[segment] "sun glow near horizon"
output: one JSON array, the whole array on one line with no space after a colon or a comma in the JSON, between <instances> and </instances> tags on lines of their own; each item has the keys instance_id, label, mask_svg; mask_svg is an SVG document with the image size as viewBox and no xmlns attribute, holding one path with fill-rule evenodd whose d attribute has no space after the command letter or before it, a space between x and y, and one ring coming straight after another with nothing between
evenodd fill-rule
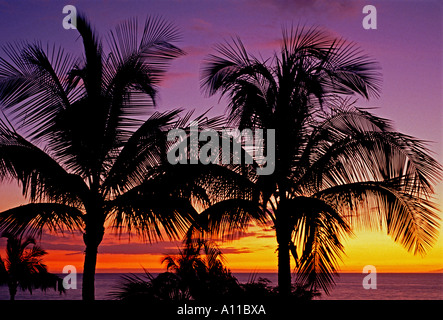
<instances>
[{"instance_id":1,"label":"sun glow near horizon","mask_svg":"<svg viewBox=\"0 0 443 320\"><path fill-rule=\"evenodd\" d=\"M339 265L339 272L354 272L361 273L365 265L374 265L378 272L434 272L443 269L443 225L441 225L439 237L432 248L425 256L414 255L406 250L383 231L374 231L362 230L354 231L354 236L344 239L345 253ZM160 272L165 271L165 265L161 263L165 255L177 253L181 242L170 242L166 240L156 244L143 243L134 234L129 242L127 236L120 239L108 228L99 250L97 265L97 272L143 272L143 267L150 272ZM246 232L241 233L238 240L218 242L226 260L226 266L233 272L277 272L277 245L274 231L269 228L265 230L257 226L252 226ZM74 235L67 233L59 238L59 246L55 249L45 248L45 235L42 239L42 247L49 252L44 261L52 272L62 272L64 265L74 265L78 272L82 272L84 256L84 245L80 234ZM0 211L5 210L14 206L26 203L15 183L0 185ZM6 240L0 238L0 255L4 257ZM441 195L441 184L437 189ZM123 247L117 251L115 247ZM442 204L440 200L440 209Z\"/></svg>"},{"instance_id":2,"label":"sun glow near horizon","mask_svg":"<svg viewBox=\"0 0 443 320\"><path fill-rule=\"evenodd\" d=\"M406 250L383 231L374 231L362 230L354 231L354 236L344 239L345 253L339 265L339 272L352 272L361 273L365 265L374 265L378 272L434 272L443 270L443 224L441 224L439 237L429 252L424 256L414 255ZM165 271L165 265L161 263L165 255L177 253L180 245L180 241L174 242L165 241L155 244L143 243L134 234L129 242L127 236L120 239L108 228L99 250L97 265L97 272L143 272L143 268L150 272L160 272ZM252 226L246 232L241 233L238 240L218 242L226 260L226 266L233 272L277 272L277 245L274 231L269 228L265 230L257 226ZM62 272L64 265L74 265L78 272L82 272L84 259L84 244L80 234L74 235L67 233L59 238L58 245L55 249L45 248L45 244L51 241L42 237L42 246L48 253L44 261L52 272ZM26 203L15 183L5 183L0 185L0 211L22 204ZM6 240L0 238L0 255L4 257ZM443 187L441 183L436 189L439 200ZM438 203L443 208L441 199ZM292 269L295 261L291 260ZM440 210L440 219L442 215Z\"/></svg>"},{"instance_id":3,"label":"sun glow near horizon","mask_svg":"<svg viewBox=\"0 0 443 320\"><path fill-rule=\"evenodd\" d=\"M355 238L345 241L345 255L340 265L339 272L352 272L361 273L365 265L372 265L376 267L377 272L396 273L434 272L443 270L443 242L440 237L432 249L424 257L412 255L383 232L367 231L357 232ZM242 239L220 244L222 251L226 260L226 266L233 272L277 272L277 263L276 242L272 237L258 239L251 236ZM160 252L153 254L98 253L97 272L141 272L145 269L150 272L165 272L165 265L161 263L165 255ZM49 250L45 261L53 272L60 272L65 265L74 265L78 272L82 272L84 256L82 252L73 252L66 250ZM81 244L80 237L75 243ZM236 252L231 252L234 247Z\"/></svg>"}]
</instances>

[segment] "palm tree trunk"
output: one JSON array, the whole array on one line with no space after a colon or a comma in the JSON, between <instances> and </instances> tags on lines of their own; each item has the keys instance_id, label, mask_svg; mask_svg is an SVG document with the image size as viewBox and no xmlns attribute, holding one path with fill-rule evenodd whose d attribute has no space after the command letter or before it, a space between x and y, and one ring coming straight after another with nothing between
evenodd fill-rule
<instances>
[{"instance_id":1,"label":"palm tree trunk","mask_svg":"<svg viewBox=\"0 0 443 320\"><path fill-rule=\"evenodd\" d=\"M280 183L280 201L277 210L277 214L278 218L276 228L276 235L278 246L278 289L281 297L284 298L289 297L291 290L291 286L292 278L291 280L290 257L290 246L291 234L287 212L285 197L286 195L283 187L284 183Z\"/></svg>"},{"instance_id":2,"label":"palm tree trunk","mask_svg":"<svg viewBox=\"0 0 443 320\"><path fill-rule=\"evenodd\" d=\"M278 245L278 286L279 292L282 297L289 297L291 290L291 281L290 262L289 241L283 241L283 239Z\"/></svg>"},{"instance_id":3,"label":"palm tree trunk","mask_svg":"<svg viewBox=\"0 0 443 320\"><path fill-rule=\"evenodd\" d=\"M290 249L289 245L290 241L290 233L287 233L288 223L281 215L277 226L276 227L276 236L278 244L278 288L280 296L284 298L289 297L291 290L291 284L290 257Z\"/></svg>"},{"instance_id":4,"label":"palm tree trunk","mask_svg":"<svg viewBox=\"0 0 443 320\"><path fill-rule=\"evenodd\" d=\"M95 277L96 265L97 259L98 247L102 240L103 239L104 231L103 221L101 219L97 219L98 215L90 215L87 220L85 234L84 232L83 239L86 246L85 255L83 274L82 287L82 299L88 301L95 300Z\"/></svg>"},{"instance_id":5,"label":"palm tree trunk","mask_svg":"<svg viewBox=\"0 0 443 320\"><path fill-rule=\"evenodd\" d=\"M85 256L84 265L82 285L82 296L83 300L89 300L87 301L95 300L95 277L97 254L98 250L98 246L91 244L86 244Z\"/></svg>"}]
</instances>

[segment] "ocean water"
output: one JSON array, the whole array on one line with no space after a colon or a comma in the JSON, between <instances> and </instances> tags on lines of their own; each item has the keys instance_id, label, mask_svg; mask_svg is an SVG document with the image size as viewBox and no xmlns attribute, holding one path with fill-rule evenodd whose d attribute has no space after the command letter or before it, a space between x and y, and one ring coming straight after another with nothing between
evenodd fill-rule
<instances>
[{"instance_id":1,"label":"ocean water","mask_svg":"<svg viewBox=\"0 0 443 320\"><path fill-rule=\"evenodd\" d=\"M443 273L377 273L377 289L364 289L362 284L364 277L368 274L348 273L342 273L336 280L336 284L328 295L323 294L317 299L322 300L435 300L443 300ZM81 300L81 285L82 275L79 273L77 281L77 289L66 290L66 294L61 295L53 291L42 292L38 290L34 291L32 295L27 292L23 292L19 291L16 296L17 300ZM123 274L115 273L102 273L96 275L96 299L101 300L110 300L109 293L116 289L120 282ZM277 273L259 273L255 275L256 279L260 277L268 278L274 286L277 282ZM9 295L7 286L0 286L0 300L5 300L9 299ZM251 275L246 273L234 273L238 280L243 283L248 281Z\"/></svg>"}]
</instances>

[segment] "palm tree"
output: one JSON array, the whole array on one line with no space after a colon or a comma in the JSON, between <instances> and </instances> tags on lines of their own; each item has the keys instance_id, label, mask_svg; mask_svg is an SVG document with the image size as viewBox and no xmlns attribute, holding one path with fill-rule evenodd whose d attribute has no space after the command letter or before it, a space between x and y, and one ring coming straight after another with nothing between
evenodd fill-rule
<instances>
[{"instance_id":1,"label":"palm tree","mask_svg":"<svg viewBox=\"0 0 443 320\"><path fill-rule=\"evenodd\" d=\"M116 290L110 293L109 296L114 299L128 301L137 301L141 303L163 301L188 301L191 297L189 291L182 284L178 276L173 273L165 272L155 276L146 270L144 275L131 274L122 276L122 281L116 288Z\"/></svg>"},{"instance_id":2,"label":"palm tree","mask_svg":"<svg viewBox=\"0 0 443 320\"><path fill-rule=\"evenodd\" d=\"M189 186L180 190L165 173L167 143L166 132L185 120L178 118L179 111L155 113L145 120L155 104L158 85L170 60L183 54L182 50L171 44L180 38L177 29L162 19L149 17L140 33L135 19L120 24L108 37L109 54L105 54L104 44L83 15L78 15L77 28L83 41L84 57L78 60L55 46L43 46L40 42L8 45L3 48L7 58L0 58L0 101L11 122L5 116L0 122L0 179L11 177L21 183L24 195L31 201L27 204L0 213L0 229L16 234L34 235L43 231L82 230L85 247L82 294L85 300L94 300L94 282L97 253L107 225L117 228L121 232L135 232L145 240L153 241L165 237L178 238L194 219L195 211L189 200L193 189Z\"/></svg>"},{"instance_id":3,"label":"palm tree","mask_svg":"<svg viewBox=\"0 0 443 320\"><path fill-rule=\"evenodd\" d=\"M422 141L394 131L389 121L375 116L367 110L356 108L348 97L357 94L367 99L379 95L381 78L376 62L366 55L353 43L331 37L326 32L316 28L298 28L284 29L281 49L270 59L263 61L249 54L239 38L217 47L218 54L209 56L203 70L202 85L210 95L218 93L229 98L228 114L230 123L240 129L249 128L275 129L275 170L272 175L257 176L250 180L256 187L256 194L240 201L231 198L214 205L205 212L207 224L211 226L210 231L222 234L235 227L246 228L243 223L266 215L275 230L278 247L278 284L281 295L289 295L291 283L290 254L295 258L298 282L310 284L313 289L320 287L327 293L337 269L340 256L344 250L341 239L357 226L386 229L393 239L415 254L423 254L431 247L438 234L439 219L435 205L430 201L434 185L441 176L441 167L430 155ZM254 207L254 217L247 213ZM259 211L254 204L262 206Z\"/></svg>"},{"instance_id":4,"label":"palm tree","mask_svg":"<svg viewBox=\"0 0 443 320\"><path fill-rule=\"evenodd\" d=\"M181 283L187 290L193 298L197 300L214 299L229 295L235 294L240 288L236 280L232 275L229 269L224 266L224 257L221 251L213 242L200 239L187 239L184 250L180 250L178 256L166 256L163 260L167 267L167 271L172 272L181 279Z\"/></svg>"},{"instance_id":5,"label":"palm tree","mask_svg":"<svg viewBox=\"0 0 443 320\"><path fill-rule=\"evenodd\" d=\"M145 270L145 278L135 275L124 276L123 281L118 290L110 294L111 296L121 300L134 300L134 299L179 301L188 300L197 300L201 301L211 299L213 300L221 297L236 296L242 292L240 286L235 278L227 268L223 265L224 259L222 253L214 243L198 239L187 239L183 250L179 250L178 255L168 255L162 260L166 265L167 271L155 277Z\"/></svg>"},{"instance_id":6,"label":"palm tree","mask_svg":"<svg viewBox=\"0 0 443 320\"><path fill-rule=\"evenodd\" d=\"M42 258L47 252L35 244L35 240L29 237L25 239L21 239L5 232L2 236L7 238L6 257L5 261L0 258L0 284L7 284L9 288L10 300L15 300L15 296L19 287L23 291L29 291L32 295L32 290L36 289L40 289L45 291L50 288L57 290L61 293L65 291L62 285L62 279L55 275L48 272L46 265L42 263ZM28 247L33 244L32 248Z\"/></svg>"}]
</instances>

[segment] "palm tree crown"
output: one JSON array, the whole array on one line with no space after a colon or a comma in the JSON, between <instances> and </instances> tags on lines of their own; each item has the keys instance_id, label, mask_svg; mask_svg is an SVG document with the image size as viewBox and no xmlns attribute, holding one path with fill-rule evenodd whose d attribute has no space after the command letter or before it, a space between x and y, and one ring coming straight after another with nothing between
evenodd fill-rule
<instances>
[{"instance_id":1,"label":"palm tree crown","mask_svg":"<svg viewBox=\"0 0 443 320\"><path fill-rule=\"evenodd\" d=\"M155 277L145 270L146 276L146 280L137 275L123 276L123 281L118 291L111 293L111 296L123 300L142 299L161 300L184 301L182 300L215 301L223 297L238 295L241 291L240 285L230 271L223 264L223 256L217 246L213 243L209 241L202 241L201 239L193 240L188 239L184 245L184 249L180 250L178 255L168 255L163 259L163 263L166 263L167 272L161 273Z\"/></svg>"},{"instance_id":2,"label":"palm tree crown","mask_svg":"<svg viewBox=\"0 0 443 320\"><path fill-rule=\"evenodd\" d=\"M61 283L62 279L55 275L48 272L46 266L42 261L42 257L48 253L35 244L35 240L29 237L25 239L21 239L5 232L2 236L7 238L6 257L5 261L0 258L0 284L5 284L9 286L10 300L15 300L15 296L19 287L23 291L29 291L31 294L34 289L46 290L50 288L60 291L60 293L65 291ZM33 244L32 248L28 247Z\"/></svg>"}]
</instances>

